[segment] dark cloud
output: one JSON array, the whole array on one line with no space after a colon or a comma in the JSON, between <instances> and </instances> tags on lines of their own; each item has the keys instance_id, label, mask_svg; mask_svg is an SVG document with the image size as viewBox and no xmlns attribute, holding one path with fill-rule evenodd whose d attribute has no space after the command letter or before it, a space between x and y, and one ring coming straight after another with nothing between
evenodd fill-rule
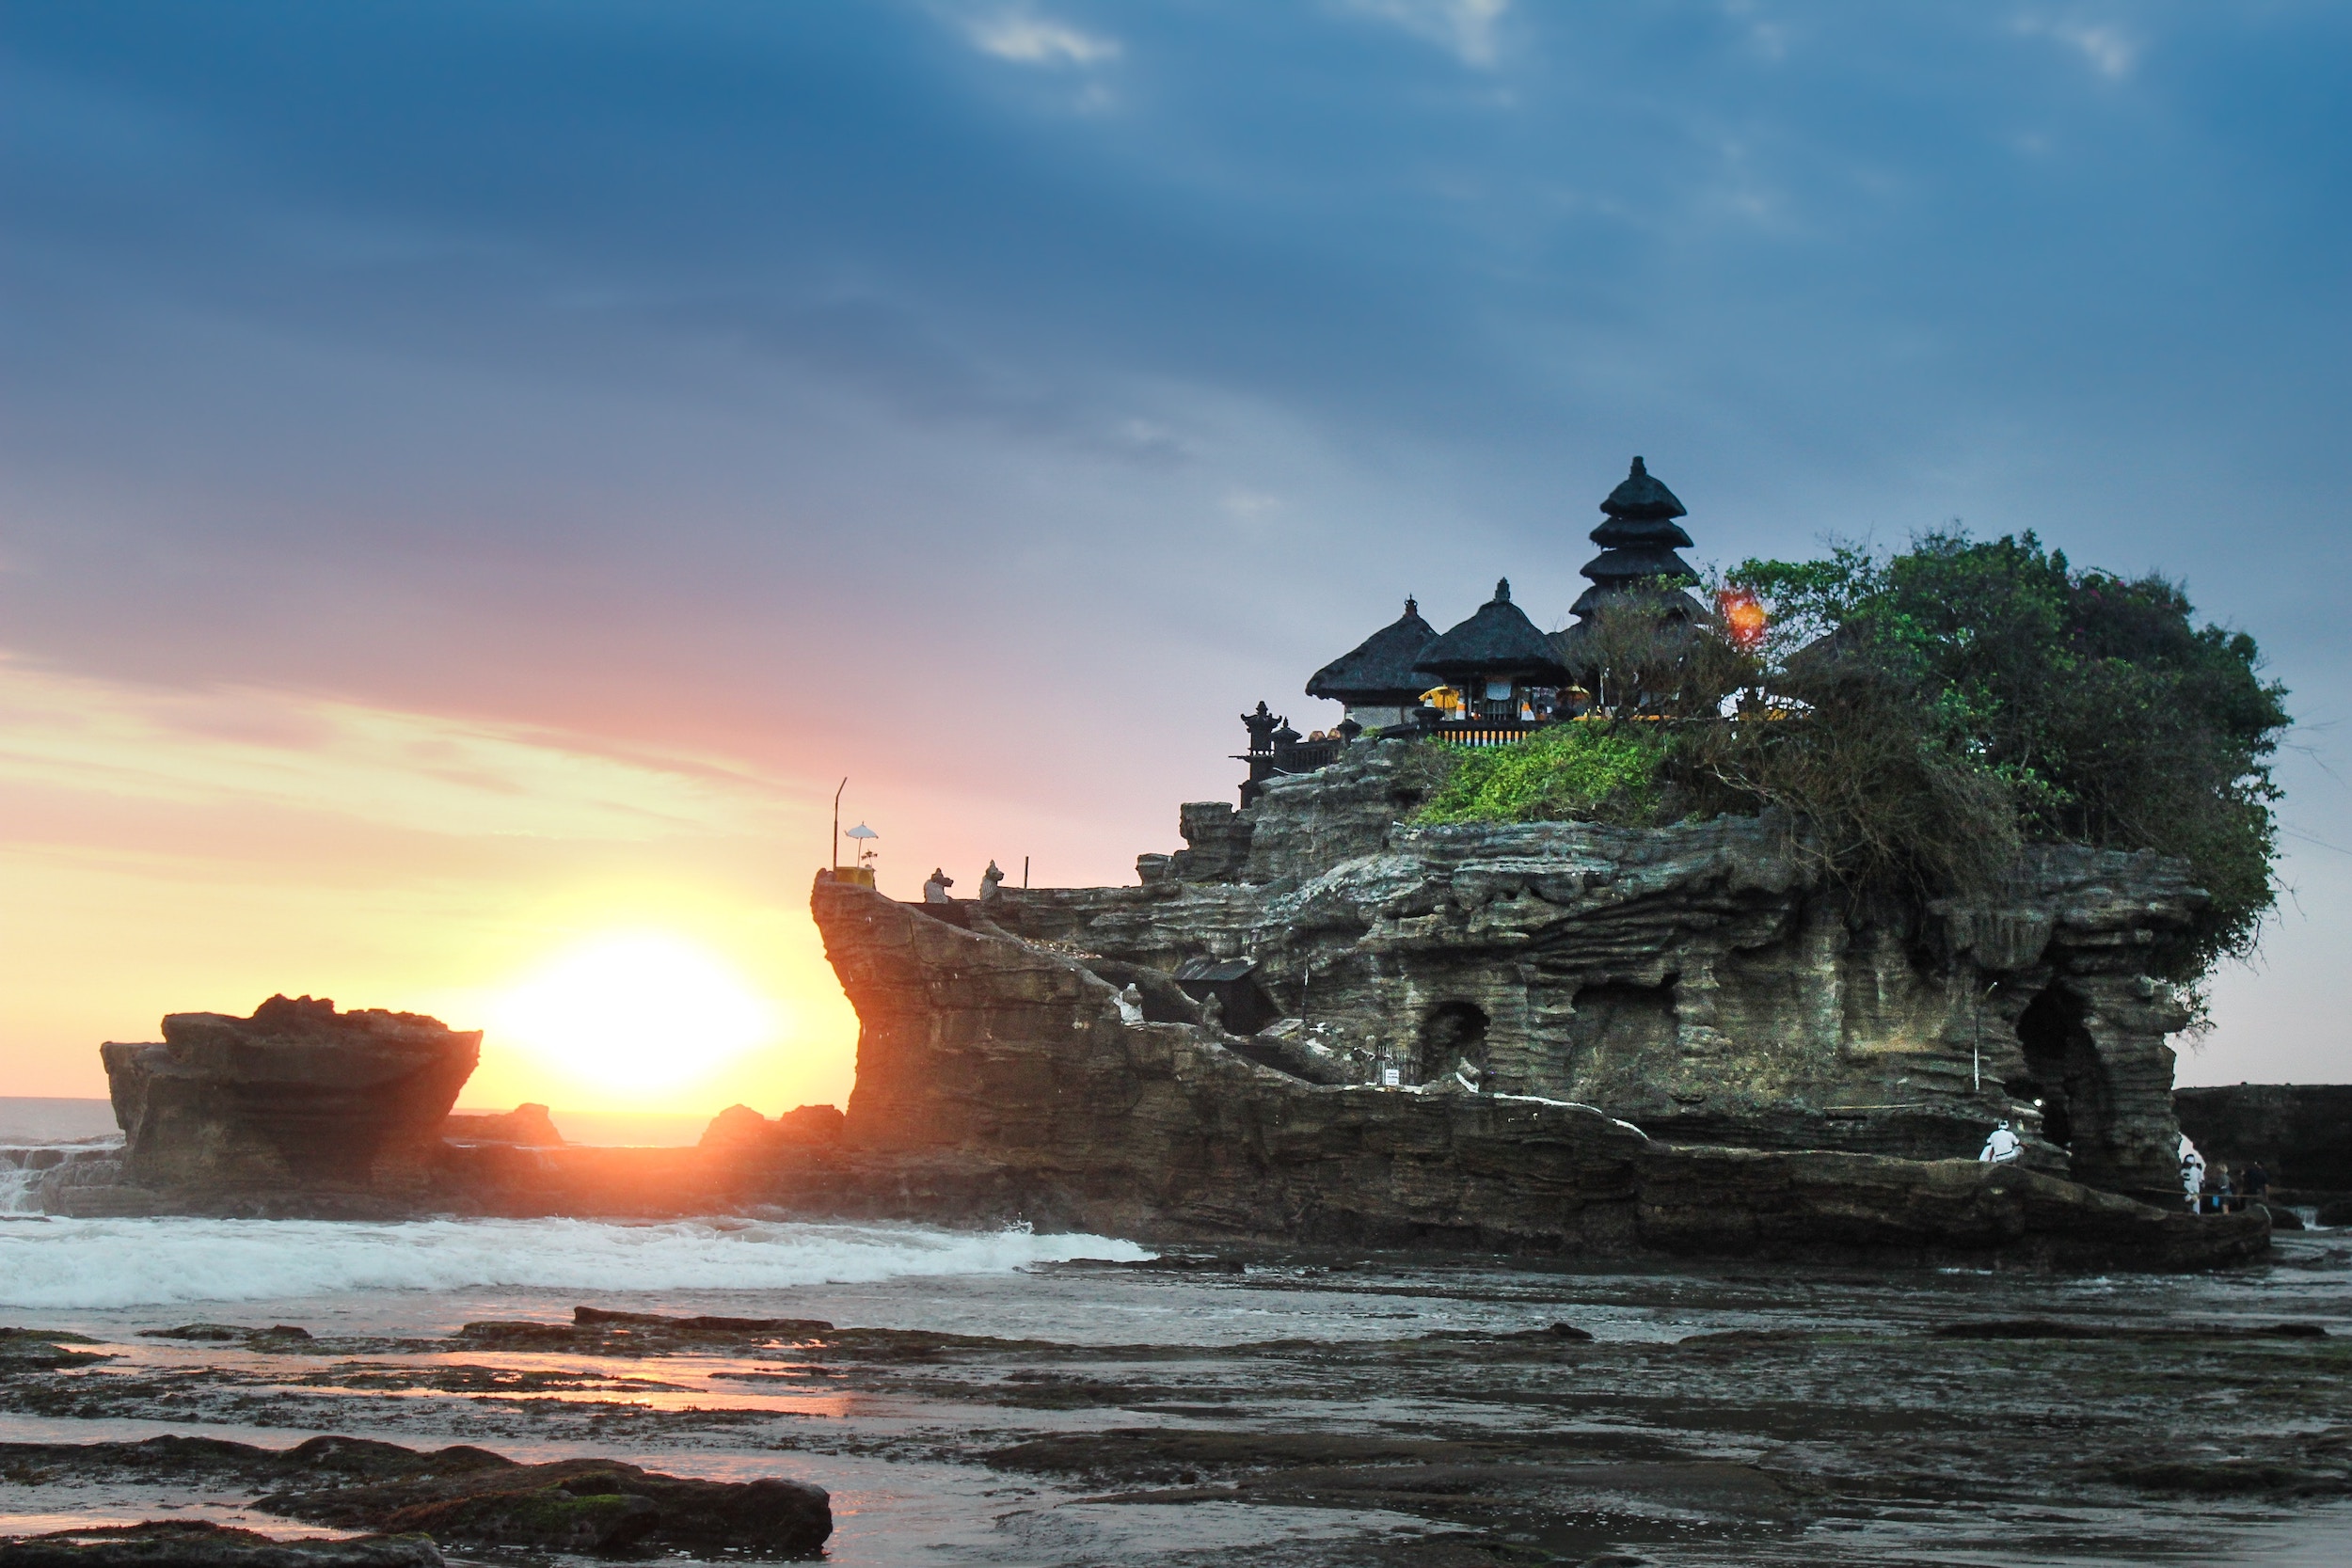
<instances>
[{"instance_id":1,"label":"dark cloud","mask_svg":"<svg viewBox=\"0 0 2352 1568\"><path fill-rule=\"evenodd\" d=\"M1957 515L1984 532L2033 527L2081 560L2179 575L2211 613L2257 633L2315 719L2348 707L2336 603L2352 561L2344 526L2351 22L2338 7L1518 6L1481 31L1445 5L0 5L0 645L61 665L186 682L278 679L366 697L757 748L821 690L891 692L880 707L835 704L843 732L889 752L910 712L998 779L1052 787L1029 719L1037 703L1136 737L1097 771L1100 822L1159 821L1169 772L1212 774L1238 705L1281 694L1413 590L1441 614L1466 611L1505 569L1539 615L1565 612L1596 499L1641 450L1691 502L1702 557L1802 550L1826 531L1894 541ZM2326 812L2331 730L2298 783Z\"/></svg>"}]
</instances>

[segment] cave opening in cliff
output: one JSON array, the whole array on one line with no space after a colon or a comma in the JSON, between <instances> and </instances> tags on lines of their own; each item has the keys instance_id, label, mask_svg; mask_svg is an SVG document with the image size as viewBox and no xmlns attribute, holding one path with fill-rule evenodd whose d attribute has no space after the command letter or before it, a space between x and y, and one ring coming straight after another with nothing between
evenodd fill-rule
<instances>
[{"instance_id":1,"label":"cave opening in cliff","mask_svg":"<svg viewBox=\"0 0 2352 1568\"><path fill-rule=\"evenodd\" d=\"M1485 1010L1468 1001L1450 1001L1434 1007L1422 1024L1418 1055L1418 1082L1433 1083L1454 1069L1458 1061L1467 1060L1483 1074L1487 1069L1486 1040L1489 1021Z\"/></svg>"},{"instance_id":2,"label":"cave opening in cliff","mask_svg":"<svg viewBox=\"0 0 2352 1568\"><path fill-rule=\"evenodd\" d=\"M2084 1022L2082 1002L2055 986L2039 993L2019 1017L2016 1030L2026 1066L2026 1076L2006 1085L2013 1096L2038 1103L2042 1116L2042 1136L2049 1142L2070 1149L2097 1117L2096 1052Z\"/></svg>"},{"instance_id":3,"label":"cave opening in cliff","mask_svg":"<svg viewBox=\"0 0 2352 1568\"><path fill-rule=\"evenodd\" d=\"M1597 1102L1630 1090L1646 1076L1665 1070L1674 1058L1677 1032L1674 979L1670 976L1663 984L1653 986L1606 981L1586 984L1576 990L1565 1038L1566 1051L1558 1072L1536 1092Z\"/></svg>"}]
</instances>

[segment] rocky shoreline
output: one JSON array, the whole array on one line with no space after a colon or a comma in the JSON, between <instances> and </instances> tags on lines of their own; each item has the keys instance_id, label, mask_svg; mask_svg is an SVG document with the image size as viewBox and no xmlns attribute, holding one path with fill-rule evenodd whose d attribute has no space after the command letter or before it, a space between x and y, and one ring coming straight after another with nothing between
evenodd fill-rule
<instances>
[{"instance_id":1,"label":"rocky shoreline","mask_svg":"<svg viewBox=\"0 0 2352 1568\"><path fill-rule=\"evenodd\" d=\"M2269 1243L2266 1210L2193 1217L2178 1208L2170 1031L2184 1016L2154 958L2205 900L2174 861L2058 847L2029 848L1994 895L1909 908L1861 898L1829 881L1797 829L1768 815L1631 831L1573 822L1417 826L1411 747L1364 739L1312 774L1263 780L1250 807L1184 806L1185 851L1143 857L1130 888L1003 890L979 900L904 903L819 872L811 905L829 958L861 1021L856 1085L846 1112L808 1106L771 1121L738 1107L692 1150L569 1148L540 1106L495 1117L449 1117L481 1038L418 1017L275 996L249 1017L170 1015L161 1042L103 1048L125 1148L56 1164L38 1180L39 1206L64 1216L758 1215L1076 1228L1164 1243L1227 1239L1622 1258L1727 1257L1919 1267L2001 1260L2065 1269L2206 1270L2255 1258ZM2021 1160L1980 1164L1976 1147L2003 1117L2023 1134Z\"/></svg>"},{"instance_id":2,"label":"rocky shoreline","mask_svg":"<svg viewBox=\"0 0 2352 1568\"><path fill-rule=\"evenodd\" d=\"M512 1553L516 1540L468 1510L485 1487L504 1517L617 1520L664 1484L809 1483L866 1499L843 1523L875 1532L826 1548L843 1562L904 1562L953 1542L954 1560L1063 1566L1228 1562L1251 1568L1493 1568L1500 1563L1934 1562L1975 1555L2102 1563L2238 1560L2268 1532L2324 1532L2352 1517L2343 1247L2292 1238L2278 1262L2228 1275L2141 1280L2092 1291L2035 1271L1881 1278L1794 1265L1770 1277L1702 1267L1610 1275L1563 1264L1436 1263L1431 1255L1233 1247L966 1283L972 1301L961 1327L841 1327L833 1320L647 1311L624 1299L431 1331L176 1323L154 1332L18 1333L0 1382L0 1419L40 1420L54 1435L0 1444L0 1501L23 1513L169 1497L263 1517L383 1529L432 1511L439 1546L481 1560ZM769 1308L905 1314L933 1291L771 1292ZM228 1436L67 1441L62 1426L129 1421ZM1137 1339L1104 1339L1104 1315L1162 1328ZM510 1465L501 1448L569 1457ZM246 1433L338 1432L302 1442Z\"/></svg>"}]
</instances>

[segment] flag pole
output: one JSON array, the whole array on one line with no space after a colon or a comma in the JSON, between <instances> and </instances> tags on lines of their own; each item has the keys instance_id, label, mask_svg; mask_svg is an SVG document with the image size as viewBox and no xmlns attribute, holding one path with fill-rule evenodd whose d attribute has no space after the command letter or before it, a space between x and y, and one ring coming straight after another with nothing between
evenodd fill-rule
<instances>
[{"instance_id":1,"label":"flag pole","mask_svg":"<svg viewBox=\"0 0 2352 1568\"><path fill-rule=\"evenodd\" d=\"M833 830L834 835L832 860L833 869L837 872L838 868L838 843L840 832L838 822L839 805L842 791L846 789L847 777L846 775L837 788L834 800Z\"/></svg>"}]
</instances>

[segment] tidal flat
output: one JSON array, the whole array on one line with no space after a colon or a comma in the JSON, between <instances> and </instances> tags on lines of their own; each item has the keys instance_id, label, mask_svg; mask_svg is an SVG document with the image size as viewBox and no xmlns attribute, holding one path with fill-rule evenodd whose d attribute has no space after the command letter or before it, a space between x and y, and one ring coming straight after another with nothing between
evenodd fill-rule
<instances>
[{"instance_id":1,"label":"tidal flat","mask_svg":"<svg viewBox=\"0 0 2352 1568\"><path fill-rule=\"evenodd\" d=\"M1487 1258L1229 1249L752 1290L383 1289L185 1305L8 1310L18 1329L0 1344L0 1535L151 1519L209 1519L287 1537L337 1532L260 1505L268 1488L213 1447L144 1443L166 1433L282 1449L328 1433L429 1449L462 1443L532 1464L596 1456L710 1481L783 1477L828 1488L835 1528L824 1558L838 1564L1186 1564L1451 1568L1493 1564L2336 1564L2352 1558L2352 1238L2284 1235L2264 1265L2193 1276L1712 1267L1606 1272Z\"/></svg>"}]
</instances>

